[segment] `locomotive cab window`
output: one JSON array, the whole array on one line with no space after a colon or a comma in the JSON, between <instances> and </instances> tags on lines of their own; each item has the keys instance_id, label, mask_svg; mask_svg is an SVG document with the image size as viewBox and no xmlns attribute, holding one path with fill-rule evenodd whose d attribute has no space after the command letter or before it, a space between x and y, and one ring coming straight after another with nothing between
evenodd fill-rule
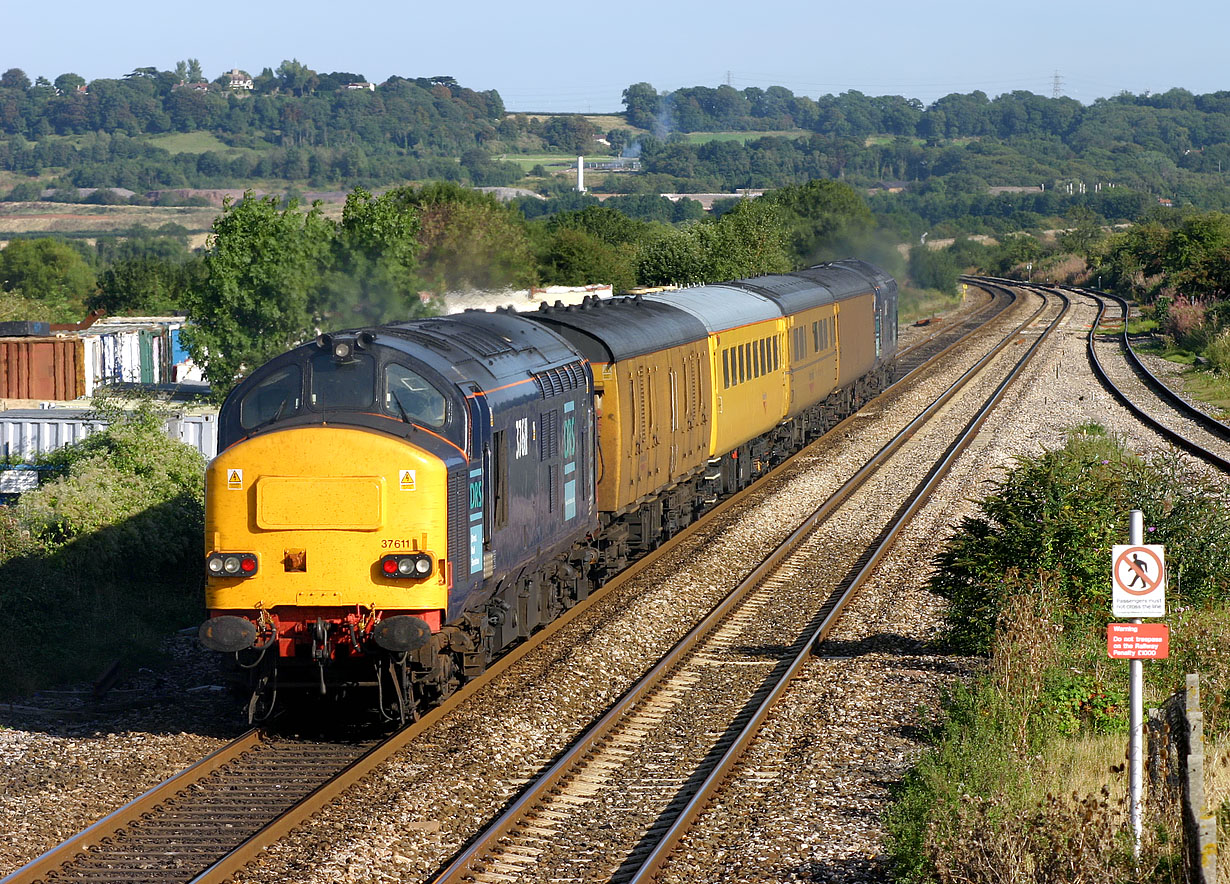
<instances>
[{"instance_id":1,"label":"locomotive cab window","mask_svg":"<svg viewBox=\"0 0 1230 884\"><path fill-rule=\"evenodd\" d=\"M434 427L443 427L447 418L445 397L420 375L406 366L393 363L385 368L385 393L384 410L393 416Z\"/></svg>"},{"instance_id":2,"label":"locomotive cab window","mask_svg":"<svg viewBox=\"0 0 1230 884\"><path fill-rule=\"evenodd\" d=\"M345 361L337 361L331 353L321 353L311 359L310 406L316 410L347 409L367 409L373 404L375 385L375 365L372 357L364 354L355 354Z\"/></svg>"},{"instance_id":3,"label":"locomotive cab window","mask_svg":"<svg viewBox=\"0 0 1230 884\"><path fill-rule=\"evenodd\" d=\"M302 384L302 373L299 365L289 365L265 378L242 398L239 408L240 425L247 431L298 412L301 406Z\"/></svg>"}]
</instances>

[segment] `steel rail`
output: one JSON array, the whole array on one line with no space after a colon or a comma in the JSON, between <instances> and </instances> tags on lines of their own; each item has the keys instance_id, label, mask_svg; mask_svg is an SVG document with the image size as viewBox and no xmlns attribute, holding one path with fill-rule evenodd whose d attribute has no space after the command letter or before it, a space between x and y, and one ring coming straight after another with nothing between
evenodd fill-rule
<instances>
[{"instance_id":1,"label":"steel rail","mask_svg":"<svg viewBox=\"0 0 1230 884\"><path fill-rule=\"evenodd\" d=\"M213 884L227 880L259 856L261 852L309 820L346 791L470 699L479 690L501 676L587 610L638 576L670 551L675 542L681 542L715 521L778 477L787 464L782 463L744 489L710 509L668 543L643 556L567 612L495 662L484 673L467 682L463 689L410 725L406 726L350 763L338 773L192 878L193 884ZM0 884L29 884L53 874L92 848L113 839L134 820L156 812L170 798L234 761L262 741L262 733L253 730L101 819L77 835L50 850L1 879ZM906 380L934 363L971 335L978 328L967 319L963 325L969 325L952 341L868 403L881 402ZM858 419L854 414L837 423L829 432L849 429ZM987 305L974 312L974 317L989 313L996 302L995 296ZM924 344L953 333L953 325L928 339ZM797 453L807 453L825 441L823 436ZM1005 304L982 321L988 321L1009 305Z\"/></svg>"},{"instance_id":2,"label":"steel rail","mask_svg":"<svg viewBox=\"0 0 1230 884\"><path fill-rule=\"evenodd\" d=\"M1230 429L1186 403L1146 369L1132 350L1127 338L1128 305L1125 300L1113 296L1080 292L1098 305L1098 314L1090 329L1087 347L1088 357L1096 375L1105 388L1141 421L1182 450L1199 458L1225 472L1230 473L1230 460L1220 456L1168 426L1147 412L1114 383L1097 357L1095 343L1097 331L1107 310L1106 297L1120 302L1123 319L1122 345L1130 356L1129 363L1140 370L1146 377L1144 382L1169 403L1181 403L1182 407L1175 406L1184 416L1197 421L1212 434L1230 440Z\"/></svg>"},{"instance_id":3,"label":"steel rail","mask_svg":"<svg viewBox=\"0 0 1230 884\"><path fill-rule=\"evenodd\" d=\"M81 832L22 866L0 880L0 884L25 884L39 880L70 862L81 854L114 837L134 820L152 812L167 800L209 777L214 772L237 759L260 743L263 738L260 730L252 729L199 761L99 820Z\"/></svg>"},{"instance_id":4,"label":"steel rail","mask_svg":"<svg viewBox=\"0 0 1230 884\"><path fill-rule=\"evenodd\" d=\"M719 792L762 727L772 709L785 693L790 683L804 667L816 648L831 632L844 608L879 565L903 529L929 498L939 483L951 470L956 460L972 442L987 419L1068 312L1071 303L1065 294L1059 293L1065 306L1047 328L1031 345L918 486L890 524L880 535L872 552L860 569L843 588L838 588L827 612L806 643L804 650L796 656L729 749L629 880L629 884L654 881L683 837Z\"/></svg>"},{"instance_id":5,"label":"steel rail","mask_svg":"<svg viewBox=\"0 0 1230 884\"><path fill-rule=\"evenodd\" d=\"M486 829L468 843L444 869L428 880L435 884L448 884L466 879L494 844L506 837L522 823L526 812L546 794L557 788L583 758L607 737L626 715L657 689L695 648L717 629L726 616L744 600L799 544L810 533L874 475L876 471L993 360L1048 308L1045 300L1042 306L987 353L918 415L808 517L772 552L695 626L597 721L575 740L535 782L522 791ZM834 619L846 603L843 599L831 615ZM804 644L804 657L814 640L814 636ZM697 800L695 794L686 806L693 807Z\"/></svg>"}]
</instances>

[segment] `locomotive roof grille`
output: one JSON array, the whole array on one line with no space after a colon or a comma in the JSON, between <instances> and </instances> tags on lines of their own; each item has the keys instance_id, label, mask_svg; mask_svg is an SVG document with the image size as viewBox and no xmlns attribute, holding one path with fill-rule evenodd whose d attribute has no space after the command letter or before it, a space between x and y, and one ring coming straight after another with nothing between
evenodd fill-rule
<instances>
[{"instance_id":1,"label":"locomotive roof grille","mask_svg":"<svg viewBox=\"0 0 1230 884\"><path fill-rule=\"evenodd\" d=\"M414 343L447 353L461 345L482 358L488 358L517 352L517 348L508 340L495 332L482 327L451 321L447 318L430 318L414 321L413 325L397 325L386 327L385 330Z\"/></svg>"},{"instance_id":2,"label":"locomotive roof grille","mask_svg":"<svg viewBox=\"0 0 1230 884\"><path fill-rule=\"evenodd\" d=\"M585 374L582 362L574 362L566 365L534 374L533 379L539 390L541 398L546 399L561 395L567 391L579 389L585 387Z\"/></svg>"}]
</instances>

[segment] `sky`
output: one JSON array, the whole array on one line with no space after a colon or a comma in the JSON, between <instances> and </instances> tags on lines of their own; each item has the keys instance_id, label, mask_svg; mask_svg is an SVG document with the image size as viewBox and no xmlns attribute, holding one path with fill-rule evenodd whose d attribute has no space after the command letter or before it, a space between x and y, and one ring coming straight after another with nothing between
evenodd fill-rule
<instances>
[{"instance_id":1,"label":"sky","mask_svg":"<svg viewBox=\"0 0 1230 884\"><path fill-rule=\"evenodd\" d=\"M0 0L3 40L0 69L20 68L32 79L74 72L88 79L121 77L138 66L172 70L179 59L198 58L208 80L236 67L254 74L293 58L319 72L350 71L378 83L390 77L453 76L463 87L498 91L508 111L604 113L622 111L621 92L632 83L647 82L661 92L688 86L783 87L810 97L856 90L871 95L900 95L929 104L945 94L980 90L992 97L1017 90L1068 96L1085 104L1126 91L1137 94L1181 87L1198 94L1230 89L1230 67L1224 62L1230 3L1181 0L1164 4L1125 0L1115 4L1045 0L1022 4L943 2L779 0L604 4L539 0L535 3L477 0L467 2L267 0L238 4L184 4L147 0L61 0L49 7L23 0Z\"/></svg>"}]
</instances>

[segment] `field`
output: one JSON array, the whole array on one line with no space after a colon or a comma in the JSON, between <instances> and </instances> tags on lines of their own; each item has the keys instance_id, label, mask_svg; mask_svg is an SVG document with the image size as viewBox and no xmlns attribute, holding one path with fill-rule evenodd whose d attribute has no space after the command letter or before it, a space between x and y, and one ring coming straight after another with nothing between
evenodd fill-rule
<instances>
[{"instance_id":1,"label":"field","mask_svg":"<svg viewBox=\"0 0 1230 884\"><path fill-rule=\"evenodd\" d=\"M794 129L796 130L772 131L741 131L719 132L702 132L686 133L687 143L700 144L716 141L732 141L745 142L771 136L795 139L805 137L813 133L804 130Z\"/></svg>"},{"instance_id":2,"label":"field","mask_svg":"<svg viewBox=\"0 0 1230 884\"><path fill-rule=\"evenodd\" d=\"M15 234L49 234L84 237L120 234L138 224L153 229L169 222L180 225L193 234L202 236L210 231L219 210L211 207L171 207L103 206L39 202L0 202L0 240L5 240Z\"/></svg>"},{"instance_id":3,"label":"field","mask_svg":"<svg viewBox=\"0 0 1230 884\"><path fill-rule=\"evenodd\" d=\"M199 132L173 133L148 138L148 143L174 154L186 153L199 154L212 151L236 155L243 153L257 153L257 151L247 148L237 148L229 146L211 133Z\"/></svg>"}]
</instances>

